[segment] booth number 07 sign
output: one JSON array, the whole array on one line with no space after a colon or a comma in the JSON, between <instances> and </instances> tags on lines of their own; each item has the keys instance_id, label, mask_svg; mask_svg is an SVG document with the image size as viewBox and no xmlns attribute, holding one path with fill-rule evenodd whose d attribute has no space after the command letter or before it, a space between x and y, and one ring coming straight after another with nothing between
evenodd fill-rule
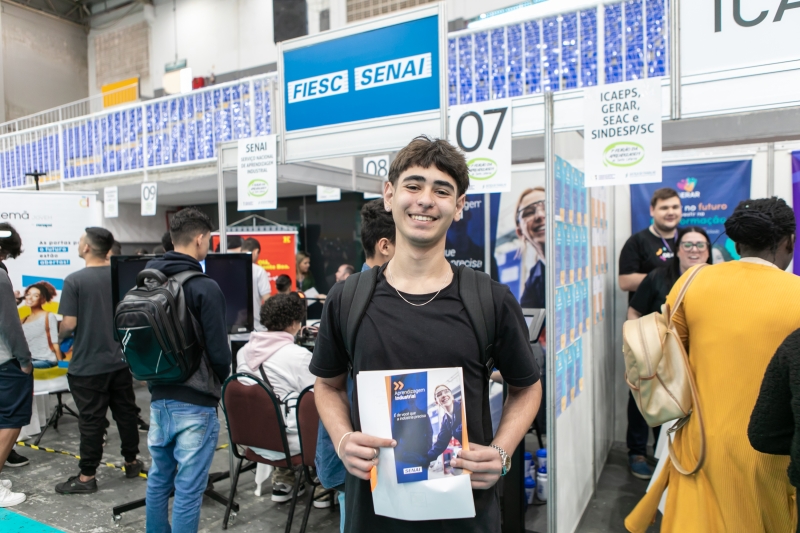
<instances>
[{"instance_id":1,"label":"booth number 07 sign","mask_svg":"<svg viewBox=\"0 0 800 533\"><path fill-rule=\"evenodd\" d=\"M465 153L469 170L470 185L467 194L478 194L511 191L511 166L512 162L511 147L511 100L501 99L465 105L449 107L449 139L452 144L456 145Z\"/></svg>"},{"instance_id":2,"label":"booth number 07 sign","mask_svg":"<svg viewBox=\"0 0 800 533\"><path fill-rule=\"evenodd\" d=\"M584 119L585 183L587 187L662 182L662 170L661 78L587 88L584 93Z\"/></svg>"},{"instance_id":3,"label":"booth number 07 sign","mask_svg":"<svg viewBox=\"0 0 800 533\"><path fill-rule=\"evenodd\" d=\"M277 187L276 134L261 137L248 139L242 139L238 141L238 171L237 175L238 211L269 209L277 209Z\"/></svg>"}]
</instances>

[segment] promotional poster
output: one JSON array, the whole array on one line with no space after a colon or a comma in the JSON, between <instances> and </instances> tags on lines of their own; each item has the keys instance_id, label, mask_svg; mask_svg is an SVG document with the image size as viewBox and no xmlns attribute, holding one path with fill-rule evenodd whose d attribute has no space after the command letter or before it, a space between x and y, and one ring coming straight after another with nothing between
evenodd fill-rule
<instances>
[{"instance_id":1,"label":"promotional poster","mask_svg":"<svg viewBox=\"0 0 800 533\"><path fill-rule=\"evenodd\" d=\"M242 239L251 238L258 240L261 247L257 264L268 273L272 294L278 293L274 282L278 276L284 274L290 277L292 281L292 287L296 286L296 268L295 261L297 232L261 232L255 231L251 233L236 232ZM219 233L212 233L212 249L216 249L219 242Z\"/></svg>"},{"instance_id":2,"label":"promotional poster","mask_svg":"<svg viewBox=\"0 0 800 533\"><path fill-rule=\"evenodd\" d=\"M672 188L679 193L683 210L680 226L699 226L706 230L712 243L712 260L716 263L739 259L734 242L724 234L724 224L740 201L750 198L752 162L751 160L669 166L664 166L662 183L652 184L630 185L632 234L648 227L652 222L649 211L652 194L658 189L664 187Z\"/></svg>"},{"instance_id":3,"label":"promotional poster","mask_svg":"<svg viewBox=\"0 0 800 533\"><path fill-rule=\"evenodd\" d=\"M395 451L395 465L398 483L404 483L441 478L447 476L461 475L463 471L450 466L450 460L458 456L462 449L469 449L467 438L467 421L462 394L463 386L461 370L449 368L396 375L386 378L387 391L391 397L392 437L398 442Z\"/></svg>"},{"instance_id":4,"label":"promotional poster","mask_svg":"<svg viewBox=\"0 0 800 533\"><path fill-rule=\"evenodd\" d=\"M0 221L10 223L21 236L23 252L16 258L5 261L14 290L24 295L28 287L40 282L45 283L48 301L41 306L44 310L54 313L58 313L58 305L65 278L70 274L83 268L85 264L78 254L78 243L86 227L102 225L102 209L95 192L74 192L15 191L0 193ZM24 300L20 310L20 318L25 318L31 311Z\"/></svg>"}]
</instances>

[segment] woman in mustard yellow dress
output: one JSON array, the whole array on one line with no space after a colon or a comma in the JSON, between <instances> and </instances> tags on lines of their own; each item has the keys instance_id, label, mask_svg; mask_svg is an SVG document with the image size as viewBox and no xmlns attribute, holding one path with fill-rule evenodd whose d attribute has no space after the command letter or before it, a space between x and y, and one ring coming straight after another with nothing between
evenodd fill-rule
<instances>
[{"instance_id":1,"label":"woman in mustard yellow dress","mask_svg":"<svg viewBox=\"0 0 800 533\"><path fill-rule=\"evenodd\" d=\"M793 257L796 228L793 210L780 198L748 200L740 203L725 224L727 235L733 240L742 259L707 267L697 274L674 318L676 328L688 351L691 369L695 376L705 429L706 455L702 468L692 476L681 475L669 461L647 494L625 521L626 529L633 533L643 533L651 523L664 490L668 489L661 531L667 533L793 533L796 525L795 489L790 485L787 473L789 457L763 454L753 449L748 441L747 428L767 365L783 339L800 327L800 277L785 272ZM700 448L698 418L692 415L687 425L677 432L674 442L675 454L684 466L694 465ZM667 299L670 304L674 302L687 277L688 271L674 286Z\"/></svg>"}]
</instances>

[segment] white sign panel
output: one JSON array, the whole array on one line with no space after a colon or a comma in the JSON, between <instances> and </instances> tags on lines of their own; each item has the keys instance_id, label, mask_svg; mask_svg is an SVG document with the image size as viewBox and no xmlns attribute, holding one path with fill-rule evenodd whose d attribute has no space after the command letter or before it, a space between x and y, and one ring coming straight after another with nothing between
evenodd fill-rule
<instances>
[{"instance_id":1,"label":"white sign panel","mask_svg":"<svg viewBox=\"0 0 800 533\"><path fill-rule=\"evenodd\" d=\"M662 182L662 169L661 78L587 88L584 91L584 131L585 187L599 186Z\"/></svg>"},{"instance_id":2,"label":"white sign panel","mask_svg":"<svg viewBox=\"0 0 800 533\"><path fill-rule=\"evenodd\" d=\"M449 122L450 128L449 139L452 144L456 145L465 153L469 170L470 184L467 194L478 194L511 191L512 146L511 137L511 99L498 99L478 103L449 107Z\"/></svg>"},{"instance_id":3,"label":"white sign panel","mask_svg":"<svg viewBox=\"0 0 800 533\"><path fill-rule=\"evenodd\" d=\"M145 182L141 184L141 216L155 216L157 209L157 182Z\"/></svg>"},{"instance_id":4,"label":"white sign panel","mask_svg":"<svg viewBox=\"0 0 800 533\"><path fill-rule=\"evenodd\" d=\"M363 162L363 173L381 177L384 181L388 180L388 175L390 164L390 157L389 154L387 154L369 157L364 157ZM373 199L382 198L382 194L364 193L364 199L368 200Z\"/></svg>"},{"instance_id":5,"label":"white sign panel","mask_svg":"<svg viewBox=\"0 0 800 533\"><path fill-rule=\"evenodd\" d=\"M118 186L104 187L104 218L118 218Z\"/></svg>"},{"instance_id":6,"label":"white sign panel","mask_svg":"<svg viewBox=\"0 0 800 533\"><path fill-rule=\"evenodd\" d=\"M33 192L0 192L0 221L10 223L21 236L23 251L17 258L5 260L14 290L23 293L25 288L39 281L48 282L56 291L55 300L45 305L45 309L57 313L57 302L60 298L66 276L84 267L86 263L78 256L78 242L87 227L100 226L102 222L102 213L95 193L49 192L37 191Z\"/></svg>"},{"instance_id":7,"label":"white sign panel","mask_svg":"<svg viewBox=\"0 0 800 533\"><path fill-rule=\"evenodd\" d=\"M239 211L273 209L277 209L277 195L276 134L261 137L248 139L242 139L238 141L238 172L237 183Z\"/></svg>"},{"instance_id":8,"label":"white sign panel","mask_svg":"<svg viewBox=\"0 0 800 533\"><path fill-rule=\"evenodd\" d=\"M684 76L756 66L762 66L800 59L800 48L797 35L800 30L800 2L788 0L766 0L743 2L736 0L716 0L718 1L687 2L681 10L681 69Z\"/></svg>"},{"instance_id":9,"label":"white sign panel","mask_svg":"<svg viewBox=\"0 0 800 533\"><path fill-rule=\"evenodd\" d=\"M341 189L332 187L317 186L317 192L316 196L317 202L321 202L338 201L341 199Z\"/></svg>"}]
</instances>

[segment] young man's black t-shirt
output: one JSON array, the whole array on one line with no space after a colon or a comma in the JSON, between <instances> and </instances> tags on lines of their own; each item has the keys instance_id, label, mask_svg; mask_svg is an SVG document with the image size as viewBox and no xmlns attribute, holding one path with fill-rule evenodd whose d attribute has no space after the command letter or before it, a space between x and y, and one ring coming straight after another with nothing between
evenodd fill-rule
<instances>
[{"instance_id":1,"label":"young man's black t-shirt","mask_svg":"<svg viewBox=\"0 0 800 533\"><path fill-rule=\"evenodd\" d=\"M676 238L663 239L655 235L647 228L631 236L626 242L620 254L619 265L619 275L624 275L636 273L647 274L659 267L665 265L669 259L673 257L677 247ZM634 292L629 292L629 304L633 297Z\"/></svg>"},{"instance_id":2,"label":"young man's black t-shirt","mask_svg":"<svg viewBox=\"0 0 800 533\"><path fill-rule=\"evenodd\" d=\"M664 266L656 269L647 274L632 298L629 303L630 306L644 316L656 312L660 312L663 305L674 283L669 278L668 266Z\"/></svg>"},{"instance_id":3,"label":"young man's black t-shirt","mask_svg":"<svg viewBox=\"0 0 800 533\"><path fill-rule=\"evenodd\" d=\"M449 367L462 367L465 390L464 397L470 441L483 445L491 443L493 436L484 432L484 415L489 413L486 380L477 339L466 311L459 297L456 278L427 305L415 307L403 301L394 288L388 284L382 270L372 298L359 329L355 344L354 376L363 371ZM470 519L408 522L375 515L369 482L357 479L348 473L346 477L346 531L363 531L433 533L492 533L500 531L500 511L496 486L488 490L474 490L476 517ZM534 385L541 375L530 348L528 330L520 307L506 286L493 282L492 288L496 317L495 365L509 385L524 387ZM313 374L326 379L348 372L348 358L344 347L338 322L343 284L335 284L328 296L310 369ZM351 417L354 429L360 429L356 386L351 407ZM433 295L404 295L405 299L418 304L430 300Z\"/></svg>"}]
</instances>

